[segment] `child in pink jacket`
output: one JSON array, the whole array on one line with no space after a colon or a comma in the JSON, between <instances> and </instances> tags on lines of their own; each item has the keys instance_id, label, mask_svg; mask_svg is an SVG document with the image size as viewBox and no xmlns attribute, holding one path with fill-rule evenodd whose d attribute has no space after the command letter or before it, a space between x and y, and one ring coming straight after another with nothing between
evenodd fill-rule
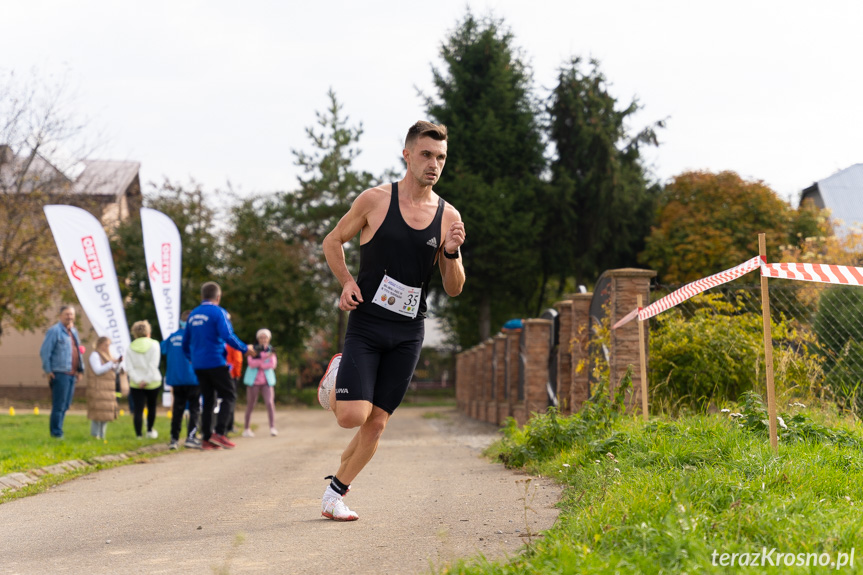
<instances>
[{"instance_id":1,"label":"child in pink jacket","mask_svg":"<svg viewBox=\"0 0 863 575\"><path fill-rule=\"evenodd\" d=\"M277 436L278 432L274 424L275 411L274 396L274 387L276 382L275 369L277 362L276 356L270 342L272 336L270 330L264 328L257 331L256 338L258 342L254 347L258 353L256 357L249 356L247 360L248 366L243 380L246 387L247 406L245 413L245 429L242 437L255 437L250 427L250 421L252 412L258 400L258 396L262 395L267 408L271 436Z\"/></svg>"}]
</instances>

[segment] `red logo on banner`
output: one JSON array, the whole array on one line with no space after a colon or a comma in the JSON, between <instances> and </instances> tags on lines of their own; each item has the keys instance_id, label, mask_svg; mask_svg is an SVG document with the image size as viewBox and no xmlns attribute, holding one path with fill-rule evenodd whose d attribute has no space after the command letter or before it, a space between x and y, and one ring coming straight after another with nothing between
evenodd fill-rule
<instances>
[{"instance_id":1,"label":"red logo on banner","mask_svg":"<svg viewBox=\"0 0 863 575\"><path fill-rule=\"evenodd\" d=\"M87 236L81 239L91 277L94 280L102 279L103 275L96 248L95 243L92 236Z\"/></svg>"},{"instance_id":2,"label":"red logo on banner","mask_svg":"<svg viewBox=\"0 0 863 575\"><path fill-rule=\"evenodd\" d=\"M81 267L75 259L70 269L70 273L76 280L81 281L82 278L78 276L79 275L75 272L86 271L86 268Z\"/></svg>"},{"instance_id":3,"label":"red logo on banner","mask_svg":"<svg viewBox=\"0 0 863 575\"><path fill-rule=\"evenodd\" d=\"M162 271L162 283L170 283L171 279L170 269L171 251L171 243L163 243L161 247Z\"/></svg>"},{"instance_id":4,"label":"red logo on banner","mask_svg":"<svg viewBox=\"0 0 863 575\"><path fill-rule=\"evenodd\" d=\"M158 279L159 275L159 270L155 262L150 266L149 270L149 274L150 276L152 281L156 281Z\"/></svg>"}]
</instances>

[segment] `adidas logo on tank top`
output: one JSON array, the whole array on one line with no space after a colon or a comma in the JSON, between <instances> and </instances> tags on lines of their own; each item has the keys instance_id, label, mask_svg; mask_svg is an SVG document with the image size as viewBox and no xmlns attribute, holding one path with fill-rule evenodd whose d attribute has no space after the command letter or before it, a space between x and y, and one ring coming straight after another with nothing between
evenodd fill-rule
<instances>
[{"instance_id":1,"label":"adidas logo on tank top","mask_svg":"<svg viewBox=\"0 0 863 575\"><path fill-rule=\"evenodd\" d=\"M436 248L438 247L437 244L436 237L432 237L431 239L426 242L426 244L432 247Z\"/></svg>"}]
</instances>

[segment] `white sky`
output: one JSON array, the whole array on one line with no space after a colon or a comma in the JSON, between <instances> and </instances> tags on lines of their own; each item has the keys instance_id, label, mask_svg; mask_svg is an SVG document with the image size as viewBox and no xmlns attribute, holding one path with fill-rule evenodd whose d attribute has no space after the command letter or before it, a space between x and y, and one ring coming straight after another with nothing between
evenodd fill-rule
<instances>
[{"instance_id":1,"label":"white sky","mask_svg":"<svg viewBox=\"0 0 863 575\"><path fill-rule=\"evenodd\" d=\"M304 130L315 123L315 112L325 110L327 90L332 86L352 123L362 122L365 129L357 166L377 174L400 165L401 142L408 126L426 115L417 88L431 94L431 65L440 66L439 48L469 7L480 17L491 10L509 25L533 69L539 94L554 86L556 69L571 56L596 57L622 107L635 95L643 106L634 128L668 117L667 128L660 133L661 147L648 157L655 177L663 181L687 169L734 170L746 178L763 180L785 198L796 197L803 187L863 160L863 32L863 2L813 1L485 0L421 2L325 0L320 2L192 0L107 1L103 0L22 0L4 3L0 25L0 68L25 73L34 67L43 75L65 73L76 95L77 108L106 139L96 157L140 161L142 182L196 178L209 190L231 184L243 193L294 189L297 175L291 149L310 149Z\"/></svg>"}]
</instances>

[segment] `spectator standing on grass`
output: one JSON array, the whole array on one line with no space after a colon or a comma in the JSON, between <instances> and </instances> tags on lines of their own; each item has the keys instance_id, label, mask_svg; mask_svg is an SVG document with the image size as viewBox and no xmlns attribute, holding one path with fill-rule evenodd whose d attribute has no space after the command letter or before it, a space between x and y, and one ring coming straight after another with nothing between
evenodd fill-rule
<instances>
[{"instance_id":1,"label":"spectator standing on grass","mask_svg":"<svg viewBox=\"0 0 863 575\"><path fill-rule=\"evenodd\" d=\"M201 288L202 303L191 312L182 343L184 355L191 361L200 385L203 401L201 421L202 445L203 450L214 450L222 448L233 448L237 446L225 436L228 423L228 412L232 413L236 397L230 379L230 374L226 359L225 343L244 353L255 353L248 346L237 338L229 321L225 309L219 306L222 293L219 284L212 282L205 282ZM213 422L213 413L217 394L224 399L214 429Z\"/></svg>"},{"instance_id":2,"label":"spectator standing on grass","mask_svg":"<svg viewBox=\"0 0 863 575\"><path fill-rule=\"evenodd\" d=\"M95 349L89 356L90 369L87 373L86 397L87 401L87 416L91 423L91 436L104 440L106 436L107 424L117 418L119 409L117 398L117 384L122 357L118 358L113 357L110 351L111 339L103 336L96 340Z\"/></svg>"},{"instance_id":3,"label":"spectator standing on grass","mask_svg":"<svg viewBox=\"0 0 863 575\"><path fill-rule=\"evenodd\" d=\"M161 356L160 343L150 338L151 327L148 321L143 320L134 323L130 331L134 339L129 348L126 359L133 410L133 421L136 437L142 439L143 413L146 406L147 412L147 430L146 437L151 438L158 438L158 433L154 428L159 390L162 383L162 376L159 368Z\"/></svg>"},{"instance_id":4,"label":"spectator standing on grass","mask_svg":"<svg viewBox=\"0 0 863 575\"><path fill-rule=\"evenodd\" d=\"M231 382L235 397L236 397L240 379L242 374L243 358L243 353L227 344L225 345L226 355L226 360L229 367ZM228 425L226 429L226 436L235 431L234 427L235 421L235 410L236 402L233 403L228 418ZM229 322L231 318L230 312L227 315Z\"/></svg>"},{"instance_id":5,"label":"spectator standing on grass","mask_svg":"<svg viewBox=\"0 0 863 575\"><path fill-rule=\"evenodd\" d=\"M172 408L170 449L177 449L179 444L179 435L181 430L184 411L188 408L189 416L187 424L187 434L184 444L186 448L201 449L201 443L196 437L198 426L200 410L200 387L192 365L183 353L182 343L190 311L185 309L180 316L179 329L161 342L161 353L166 356L167 367L166 372L166 384L171 387L173 399Z\"/></svg>"},{"instance_id":6,"label":"spectator standing on grass","mask_svg":"<svg viewBox=\"0 0 863 575\"><path fill-rule=\"evenodd\" d=\"M250 427L251 416L259 395L262 396L267 410L271 436L277 436L278 432L274 424L275 413L274 392L274 387L276 383L275 369L277 364L276 354L270 344L272 336L270 330L265 328L258 330L256 335L257 343L254 347L258 357L249 357L247 369L243 381L246 386L246 392L247 404L245 414L243 437L255 437Z\"/></svg>"},{"instance_id":7,"label":"spectator standing on grass","mask_svg":"<svg viewBox=\"0 0 863 575\"><path fill-rule=\"evenodd\" d=\"M58 439L63 437L63 426L65 415L72 402L76 382L84 370L84 363L79 335L74 325L76 313L72 305L62 305L60 310L58 323L49 328L46 332L40 351L43 372L48 378L52 396L52 409L49 422L51 436Z\"/></svg>"}]
</instances>

